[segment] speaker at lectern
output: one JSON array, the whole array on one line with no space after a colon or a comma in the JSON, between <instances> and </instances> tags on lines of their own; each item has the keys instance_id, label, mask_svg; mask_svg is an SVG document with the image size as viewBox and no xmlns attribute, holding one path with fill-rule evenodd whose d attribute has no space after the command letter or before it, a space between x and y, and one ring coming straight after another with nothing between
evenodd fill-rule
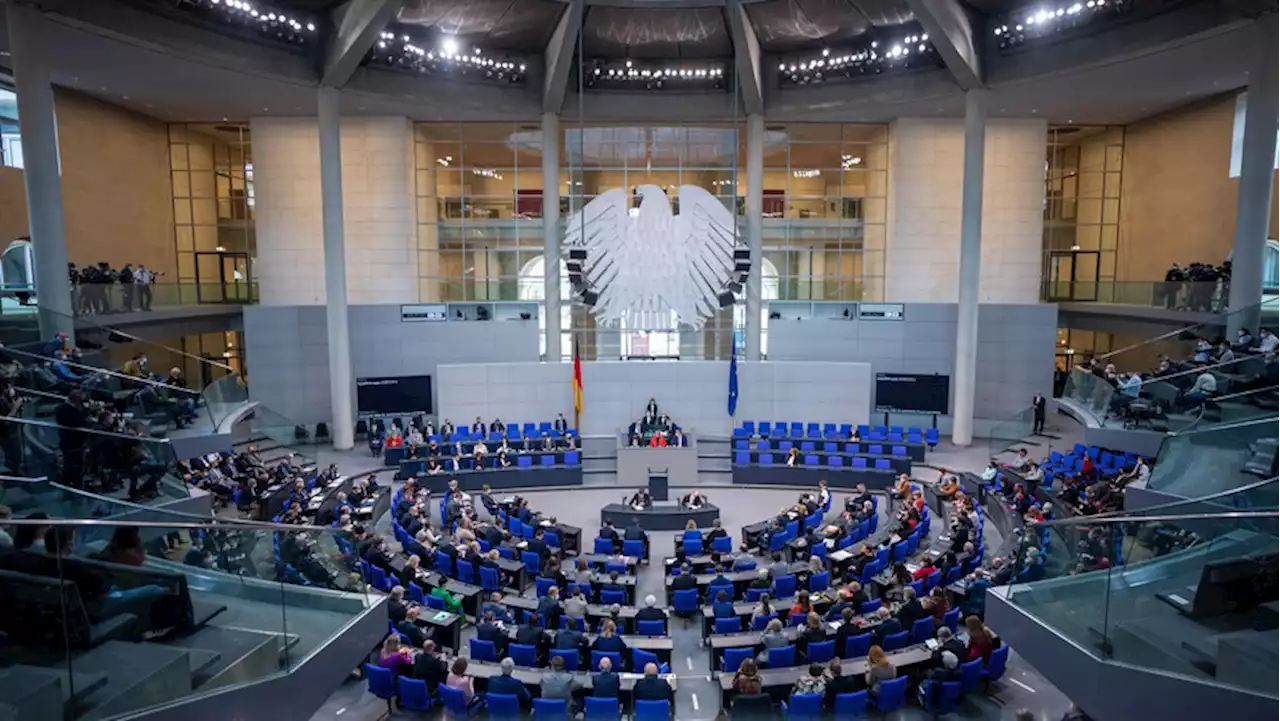
<instances>
[{"instance_id":1,"label":"speaker at lectern","mask_svg":"<svg viewBox=\"0 0 1280 721\"><path fill-rule=\"evenodd\" d=\"M660 501L664 502L668 500L668 495L669 481L666 471L656 471L650 469L648 477L648 484L650 495L655 502Z\"/></svg>"}]
</instances>

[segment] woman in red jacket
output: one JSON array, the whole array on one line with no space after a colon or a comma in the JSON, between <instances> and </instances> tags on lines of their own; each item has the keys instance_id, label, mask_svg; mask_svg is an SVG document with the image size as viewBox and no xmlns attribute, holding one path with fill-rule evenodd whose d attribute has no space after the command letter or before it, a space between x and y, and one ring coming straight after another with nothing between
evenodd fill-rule
<instances>
[{"instance_id":1,"label":"woman in red jacket","mask_svg":"<svg viewBox=\"0 0 1280 721\"><path fill-rule=\"evenodd\" d=\"M971 661L980 658L985 662L989 661L990 655L997 645L997 640L993 633L989 630L977 616L970 616L966 618L965 623L969 638L968 647L968 660Z\"/></svg>"}]
</instances>

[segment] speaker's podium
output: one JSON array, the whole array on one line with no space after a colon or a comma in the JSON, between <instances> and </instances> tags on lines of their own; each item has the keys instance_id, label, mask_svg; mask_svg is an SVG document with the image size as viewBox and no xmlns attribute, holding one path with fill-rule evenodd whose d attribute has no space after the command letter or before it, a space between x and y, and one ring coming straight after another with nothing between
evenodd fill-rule
<instances>
[{"instance_id":1,"label":"speaker's podium","mask_svg":"<svg viewBox=\"0 0 1280 721\"><path fill-rule=\"evenodd\" d=\"M671 446L663 447L628 447L625 434L619 434L617 452L617 479L619 485L631 487L648 487L655 501L667 499L669 479L674 479L676 484L694 485L698 479L697 440L691 435L685 435L687 445L678 447ZM655 483L655 477L661 477L660 488Z\"/></svg>"},{"instance_id":2,"label":"speaker's podium","mask_svg":"<svg viewBox=\"0 0 1280 721\"><path fill-rule=\"evenodd\" d=\"M655 502L660 501L668 501L669 487L669 480L666 469L659 470L649 469L648 486L650 495Z\"/></svg>"}]
</instances>

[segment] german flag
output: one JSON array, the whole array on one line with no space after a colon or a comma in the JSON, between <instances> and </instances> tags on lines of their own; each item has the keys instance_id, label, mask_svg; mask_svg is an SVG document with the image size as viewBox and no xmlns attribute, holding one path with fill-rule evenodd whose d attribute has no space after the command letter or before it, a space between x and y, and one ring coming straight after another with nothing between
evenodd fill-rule
<instances>
[{"instance_id":1,"label":"german flag","mask_svg":"<svg viewBox=\"0 0 1280 721\"><path fill-rule=\"evenodd\" d=\"M580 419L583 407L583 386L581 360L577 341L575 337L573 352L573 395L575 422L574 429L580 429Z\"/></svg>"}]
</instances>

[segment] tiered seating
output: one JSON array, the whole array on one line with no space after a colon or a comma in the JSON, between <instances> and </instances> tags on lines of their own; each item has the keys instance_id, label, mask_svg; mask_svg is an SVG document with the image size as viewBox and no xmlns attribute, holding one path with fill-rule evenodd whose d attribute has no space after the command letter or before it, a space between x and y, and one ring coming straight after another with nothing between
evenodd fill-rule
<instances>
[{"instance_id":1,"label":"tiered seating","mask_svg":"<svg viewBox=\"0 0 1280 721\"><path fill-rule=\"evenodd\" d=\"M841 441L850 439L854 426L847 423L788 422L744 421L733 433L735 440L767 439L775 441L786 439L830 440ZM926 444L931 448L938 444L939 436L937 428L922 429L915 427L891 426L873 426L862 424L856 427L863 442L879 442L891 444Z\"/></svg>"},{"instance_id":2,"label":"tiered seating","mask_svg":"<svg viewBox=\"0 0 1280 721\"><path fill-rule=\"evenodd\" d=\"M474 448L477 442L484 440L489 451L482 468L501 468L497 450L505 437L511 448L510 465L518 470L530 470L537 467L580 466L582 457L580 448L568 449L568 438L578 438L577 429L556 430L551 422L531 423L507 423L505 432L472 433L469 429L460 428L448 435L434 434L426 437L424 445L417 448L417 458L420 464L402 470L407 477L425 470L426 459L429 454L429 442L434 441L440 445L440 458L442 462L452 456L456 444L461 444L463 470L476 470ZM383 452L386 465L394 466L403 461L412 461L406 439L396 447L385 446L386 432L379 419L369 431L369 446L374 455ZM541 448L544 435L552 439L555 445L555 451L546 451ZM525 438L531 441L531 451L522 451Z\"/></svg>"},{"instance_id":3,"label":"tiered seating","mask_svg":"<svg viewBox=\"0 0 1280 721\"><path fill-rule=\"evenodd\" d=\"M1139 455L1129 452L1112 451L1095 446L1087 446L1077 443L1069 453L1064 454L1058 451L1051 451L1049 457L1040 464L1046 475L1046 482L1051 486L1052 479L1058 476L1073 475L1081 472L1085 456L1090 459L1100 474L1112 475L1136 463ZM1147 459L1148 464L1154 459Z\"/></svg>"}]
</instances>

